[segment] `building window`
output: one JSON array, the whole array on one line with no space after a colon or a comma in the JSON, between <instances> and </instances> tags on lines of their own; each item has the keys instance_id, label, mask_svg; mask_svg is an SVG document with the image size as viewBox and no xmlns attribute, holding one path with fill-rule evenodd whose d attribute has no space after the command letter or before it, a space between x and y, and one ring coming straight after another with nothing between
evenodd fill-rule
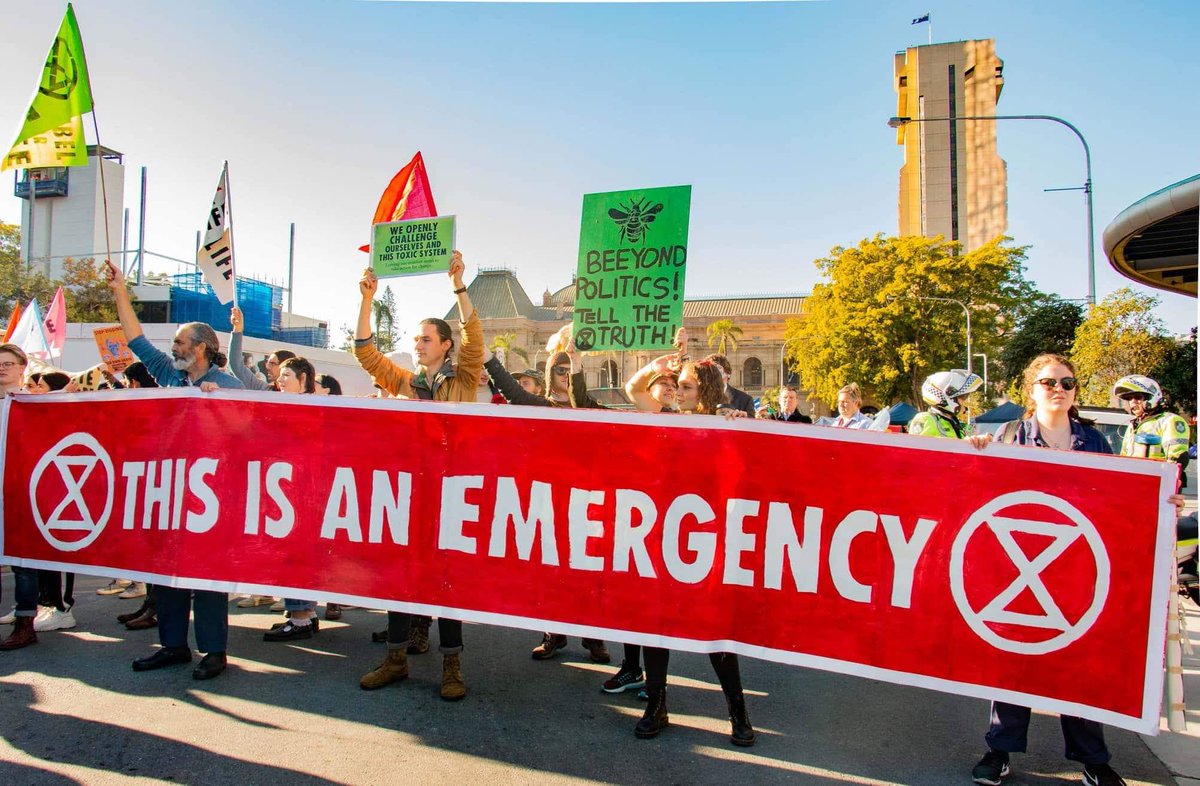
<instances>
[{"instance_id":1,"label":"building window","mask_svg":"<svg viewBox=\"0 0 1200 786\"><path fill-rule=\"evenodd\" d=\"M744 361L743 368L742 387L748 389L757 389L763 387L763 366L761 361L755 357L750 357Z\"/></svg>"},{"instance_id":2,"label":"building window","mask_svg":"<svg viewBox=\"0 0 1200 786\"><path fill-rule=\"evenodd\" d=\"M609 359L602 364L600 370L599 375L600 387L618 387L620 384L619 375L616 364L613 360Z\"/></svg>"}]
</instances>

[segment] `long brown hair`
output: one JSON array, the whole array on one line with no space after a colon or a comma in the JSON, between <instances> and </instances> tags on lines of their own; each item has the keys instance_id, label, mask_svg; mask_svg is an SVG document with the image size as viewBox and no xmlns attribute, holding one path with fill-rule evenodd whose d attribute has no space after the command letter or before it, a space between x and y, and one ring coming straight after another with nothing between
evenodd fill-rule
<instances>
[{"instance_id":1,"label":"long brown hair","mask_svg":"<svg viewBox=\"0 0 1200 786\"><path fill-rule=\"evenodd\" d=\"M720 405L727 403L728 397L725 388L725 383L719 367L710 360L704 360L697 362L689 362L684 365L679 376L690 370L698 382L698 395L699 399L696 411L701 414L716 414Z\"/></svg>"},{"instance_id":2,"label":"long brown hair","mask_svg":"<svg viewBox=\"0 0 1200 786\"><path fill-rule=\"evenodd\" d=\"M1021 390L1025 403L1026 409L1023 417L1027 419L1035 413L1036 407L1032 394L1033 388L1037 383L1037 372L1046 365L1055 364L1061 364L1069 369L1072 376L1076 376L1076 369L1070 359L1062 355L1053 353L1044 353L1034 358L1024 370ZM1077 407L1072 405L1069 410L1069 418L1087 424L1092 423L1080 417ZM1078 385L1075 390L1078 396Z\"/></svg>"}]
</instances>

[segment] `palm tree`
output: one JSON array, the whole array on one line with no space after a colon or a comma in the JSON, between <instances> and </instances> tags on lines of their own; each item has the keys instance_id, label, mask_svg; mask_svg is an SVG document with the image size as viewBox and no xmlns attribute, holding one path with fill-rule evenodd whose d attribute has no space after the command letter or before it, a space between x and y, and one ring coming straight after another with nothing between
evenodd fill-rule
<instances>
[{"instance_id":1,"label":"palm tree","mask_svg":"<svg viewBox=\"0 0 1200 786\"><path fill-rule=\"evenodd\" d=\"M709 348L718 347L718 353L725 356L727 344L731 350L736 351L738 342L744 331L729 319L719 319L708 325L707 330Z\"/></svg>"},{"instance_id":2,"label":"palm tree","mask_svg":"<svg viewBox=\"0 0 1200 786\"><path fill-rule=\"evenodd\" d=\"M494 352L499 349L505 350L505 365L507 368L507 362L510 357L515 354L524 360L527 365L529 364L529 356L527 351L522 347L515 344L517 338L517 334L513 332L505 332L494 337L489 348Z\"/></svg>"}]
</instances>

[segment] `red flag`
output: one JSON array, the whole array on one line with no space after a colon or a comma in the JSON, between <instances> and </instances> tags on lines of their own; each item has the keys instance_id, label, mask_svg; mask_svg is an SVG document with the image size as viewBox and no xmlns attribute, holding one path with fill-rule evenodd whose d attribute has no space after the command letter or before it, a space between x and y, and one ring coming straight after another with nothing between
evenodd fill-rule
<instances>
[{"instance_id":1,"label":"red flag","mask_svg":"<svg viewBox=\"0 0 1200 786\"><path fill-rule=\"evenodd\" d=\"M437 217L437 212L422 155L419 150L409 163L395 175L382 195L371 224L374 224L420 218ZM369 252L369 244L359 247L362 252Z\"/></svg>"},{"instance_id":2,"label":"red flag","mask_svg":"<svg viewBox=\"0 0 1200 786\"><path fill-rule=\"evenodd\" d=\"M8 343L20 320L22 312L21 304L17 302L11 315L1 343Z\"/></svg>"}]
</instances>

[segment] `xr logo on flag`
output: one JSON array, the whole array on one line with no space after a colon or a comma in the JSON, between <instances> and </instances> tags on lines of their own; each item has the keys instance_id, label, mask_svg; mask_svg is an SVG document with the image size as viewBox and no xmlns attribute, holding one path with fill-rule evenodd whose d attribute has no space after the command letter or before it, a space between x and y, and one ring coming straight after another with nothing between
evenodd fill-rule
<instances>
[{"instance_id":1,"label":"xr logo on flag","mask_svg":"<svg viewBox=\"0 0 1200 786\"><path fill-rule=\"evenodd\" d=\"M64 38L60 36L55 40L46 64L45 78L38 88L39 93L48 97L60 100L68 100L78 81L79 73L69 42Z\"/></svg>"},{"instance_id":2,"label":"xr logo on flag","mask_svg":"<svg viewBox=\"0 0 1200 786\"><path fill-rule=\"evenodd\" d=\"M31 507L36 525L49 544L60 551L73 552L84 548L96 540L104 529L112 509L115 477L112 461L107 452L91 434L76 432L65 437L39 459L32 473L29 486ZM101 492L105 495L97 517L94 503ZM97 468L103 469L103 478L98 475ZM42 508L52 506L48 515ZM46 472L53 465L55 473Z\"/></svg>"},{"instance_id":3,"label":"xr logo on flag","mask_svg":"<svg viewBox=\"0 0 1200 786\"><path fill-rule=\"evenodd\" d=\"M1083 636L1096 621L1106 602L1110 581L1110 564L1104 544L1096 528L1076 507L1057 497L1033 490L1003 494L977 510L958 533L952 548L950 566L951 593L963 619L981 639L1004 651L1036 656L1062 649ZM1081 540L1095 568L1095 584L1091 588L1077 584L1056 587L1046 574L1053 574L1053 566ZM967 575L982 582L1004 573L1007 578L1015 567L1017 576L986 602L973 604L967 584ZM966 558L970 543L990 531L1007 559ZM1071 614L1063 610L1064 600L1090 590L1092 596L1085 609ZM1016 637L1015 631L1055 632L1050 638ZM1036 542L1040 549L1030 553L1018 544L1018 535ZM1021 612L1012 607L1026 593L1034 601ZM1023 515L1005 515L1020 506ZM1043 511L1035 518L1030 510L1039 508Z\"/></svg>"}]
</instances>

